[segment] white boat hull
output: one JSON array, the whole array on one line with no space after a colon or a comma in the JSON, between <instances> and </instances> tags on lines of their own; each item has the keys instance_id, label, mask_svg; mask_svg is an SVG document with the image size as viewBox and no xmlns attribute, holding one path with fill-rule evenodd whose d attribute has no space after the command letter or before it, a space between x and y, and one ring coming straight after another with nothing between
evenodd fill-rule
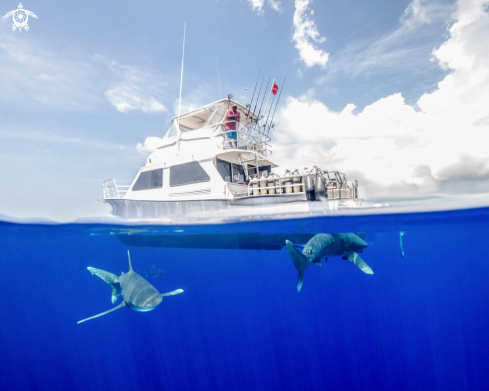
<instances>
[{"instance_id":1,"label":"white boat hull","mask_svg":"<svg viewBox=\"0 0 489 391\"><path fill-rule=\"evenodd\" d=\"M295 215L327 214L340 208L355 208L361 206L361 199L349 199L314 201L310 202L306 200L304 194L295 195L281 196L246 197L229 200L193 200L171 201L149 201L124 199L120 198L105 199L112 207L112 214L123 219L170 221L202 221L251 220L285 218Z\"/></svg>"}]
</instances>

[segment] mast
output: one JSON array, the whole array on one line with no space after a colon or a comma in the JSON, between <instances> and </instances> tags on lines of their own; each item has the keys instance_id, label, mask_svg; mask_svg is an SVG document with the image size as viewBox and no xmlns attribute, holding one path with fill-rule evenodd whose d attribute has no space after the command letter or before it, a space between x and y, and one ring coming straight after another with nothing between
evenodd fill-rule
<instances>
[{"instance_id":1,"label":"mast","mask_svg":"<svg viewBox=\"0 0 489 391\"><path fill-rule=\"evenodd\" d=\"M180 87L179 104L178 111L177 124L178 128L177 131L178 139L180 139L181 135L180 123L181 105L182 87L183 83L183 79L184 59L185 37L186 27L186 20L184 23L183 48L182 53L182 57L181 76Z\"/></svg>"}]
</instances>

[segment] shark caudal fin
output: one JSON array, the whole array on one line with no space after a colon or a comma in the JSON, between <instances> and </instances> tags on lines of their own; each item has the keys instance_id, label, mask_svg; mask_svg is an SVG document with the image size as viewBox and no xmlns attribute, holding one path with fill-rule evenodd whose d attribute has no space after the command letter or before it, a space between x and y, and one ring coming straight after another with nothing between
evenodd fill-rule
<instances>
[{"instance_id":1,"label":"shark caudal fin","mask_svg":"<svg viewBox=\"0 0 489 391\"><path fill-rule=\"evenodd\" d=\"M373 274L372 270L368 265L356 252L353 252L348 255L348 259L365 273L368 274Z\"/></svg>"},{"instance_id":2,"label":"shark caudal fin","mask_svg":"<svg viewBox=\"0 0 489 391\"><path fill-rule=\"evenodd\" d=\"M169 292L161 294L162 297L165 297L179 294L184 292L184 290L182 289L179 289Z\"/></svg>"},{"instance_id":3,"label":"shark caudal fin","mask_svg":"<svg viewBox=\"0 0 489 391\"><path fill-rule=\"evenodd\" d=\"M125 303L124 301L116 307L114 308L99 314L82 320L77 322L77 324L79 324L86 321L99 317L114 311L123 307L124 305L125 307Z\"/></svg>"},{"instance_id":4,"label":"shark caudal fin","mask_svg":"<svg viewBox=\"0 0 489 391\"><path fill-rule=\"evenodd\" d=\"M133 271L132 265L131 263L130 254L129 250L127 250L129 263L129 270L130 272Z\"/></svg>"},{"instance_id":5,"label":"shark caudal fin","mask_svg":"<svg viewBox=\"0 0 489 391\"><path fill-rule=\"evenodd\" d=\"M295 248L292 242L286 240L286 246L290 256L298 272L297 291L300 292L303 282L305 272L310 262L304 255Z\"/></svg>"},{"instance_id":6,"label":"shark caudal fin","mask_svg":"<svg viewBox=\"0 0 489 391\"><path fill-rule=\"evenodd\" d=\"M118 277L115 275L109 272L91 267L87 267L87 268L91 273L92 275L96 275L108 284L112 289L112 295L111 299L113 304L116 302L117 298L120 294L121 290Z\"/></svg>"}]
</instances>

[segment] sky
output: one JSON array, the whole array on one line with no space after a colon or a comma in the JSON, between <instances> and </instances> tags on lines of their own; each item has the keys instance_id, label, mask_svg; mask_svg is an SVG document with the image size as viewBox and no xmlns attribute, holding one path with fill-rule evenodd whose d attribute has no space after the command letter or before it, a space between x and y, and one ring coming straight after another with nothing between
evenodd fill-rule
<instances>
[{"instance_id":1,"label":"sky","mask_svg":"<svg viewBox=\"0 0 489 391\"><path fill-rule=\"evenodd\" d=\"M186 23L185 61L182 97L183 111L220 99L216 65L218 59L222 97L231 92L239 102L249 102L259 72L277 80L279 85L286 78L272 136L273 160L288 169L316 166L329 170L338 170L360 181L360 197L373 201L413 200L454 196L471 196L489 193L489 162L487 148L489 137L489 1L477 0L443 1L397 1L253 0L145 1L64 2L30 0L21 4L39 18L28 17L29 31L12 31L12 16L0 20L0 214L24 218L43 217L61 220L110 215L110 206L96 201L102 194L102 181L115 177L118 184L130 184L152 149L151 139L163 136L178 108L183 32ZM18 8L18 2L0 0L0 15Z\"/></svg>"}]
</instances>

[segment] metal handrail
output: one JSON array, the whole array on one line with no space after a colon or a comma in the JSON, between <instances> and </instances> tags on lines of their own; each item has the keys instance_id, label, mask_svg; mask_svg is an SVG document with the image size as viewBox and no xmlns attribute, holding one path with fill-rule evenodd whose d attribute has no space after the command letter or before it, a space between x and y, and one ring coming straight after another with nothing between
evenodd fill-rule
<instances>
[{"instance_id":1,"label":"metal handrail","mask_svg":"<svg viewBox=\"0 0 489 391\"><path fill-rule=\"evenodd\" d=\"M220 135L225 136L229 132L235 132L238 134L243 135L246 140L244 143L239 138L236 141L237 147L236 149L248 150L258 150L255 148L258 144L261 147L259 151L265 156L267 156L273 152L268 149L272 146L268 143L272 139L264 133L257 129L257 127L250 124L246 125L237 121L228 121L219 123L216 127L220 127L222 129L217 134L218 137ZM241 129L224 129L224 125L231 122L236 123L241 125ZM223 138L223 149L226 149L226 143L229 143L230 141Z\"/></svg>"},{"instance_id":2,"label":"metal handrail","mask_svg":"<svg viewBox=\"0 0 489 391\"><path fill-rule=\"evenodd\" d=\"M117 185L115 179L110 179L108 180L107 180L102 183L103 189L103 199L112 198L123 198L123 197L128 190L130 186L131 185Z\"/></svg>"}]
</instances>

